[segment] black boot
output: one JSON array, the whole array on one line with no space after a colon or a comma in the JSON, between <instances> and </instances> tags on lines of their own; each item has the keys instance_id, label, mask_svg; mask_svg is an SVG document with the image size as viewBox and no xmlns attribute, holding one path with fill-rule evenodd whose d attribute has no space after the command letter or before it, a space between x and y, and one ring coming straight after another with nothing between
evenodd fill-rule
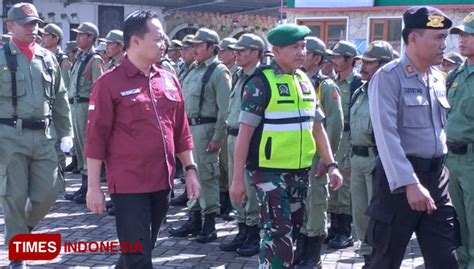
<instances>
[{"instance_id":1,"label":"black boot","mask_svg":"<svg viewBox=\"0 0 474 269\"><path fill-rule=\"evenodd\" d=\"M223 220L228 221L232 221L233 219L230 215L233 209L230 199L229 193L228 191L226 192L220 192L220 202L221 206L220 209L220 214Z\"/></svg>"},{"instance_id":2,"label":"black boot","mask_svg":"<svg viewBox=\"0 0 474 269\"><path fill-rule=\"evenodd\" d=\"M296 251L295 249L294 255L293 264L296 265L300 263L304 258L304 255L306 246L306 242L308 237L305 234L299 233L296 240Z\"/></svg>"},{"instance_id":3,"label":"black boot","mask_svg":"<svg viewBox=\"0 0 474 269\"><path fill-rule=\"evenodd\" d=\"M84 183L84 176L83 174L82 180L81 187L76 191L72 193L65 193L64 197L65 197L66 201L67 200L75 201L75 197L79 195L83 195L85 196L87 192L87 180L85 185ZM86 178L88 177L86 176L85 176Z\"/></svg>"},{"instance_id":4,"label":"black boot","mask_svg":"<svg viewBox=\"0 0 474 269\"><path fill-rule=\"evenodd\" d=\"M86 203L86 198L88 183L88 176L86 175L82 175L82 182L81 189L83 189L83 191L79 193L74 196L73 201L79 204L83 204Z\"/></svg>"},{"instance_id":5,"label":"black boot","mask_svg":"<svg viewBox=\"0 0 474 269\"><path fill-rule=\"evenodd\" d=\"M340 225L338 233L334 239L329 241L328 245L332 248L339 249L343 249L348 247L353 246L354 242L352 237L351 234L351 230L352 216L347 214L341 214L340 217Z\"/></svg>"},{"instance_id":6,"label":"black boot","mask_svg":"<svg viewBox=\"0 0 474 269\"><path fill-rule=\"evenodd\" d=\"M336 235L336 231L340 230L339 229L339 222L340 222L339 218L340 214L330 213L330 226L328 230L328 234L324 241L324 244L327 244L330 240L334 239Z\"/></svg>"},{"instance_id":7,"label":"black boot","mask_svg":"<svg viewBox=\"0 0 474 269\"><path fill-rule=\"evenodd\" d=\"M186 190L182 194L175 198L170 200L170 205L175 206L186 206L188 201L187 193Z\"/></svg>"},{"instance_id":8,"label":"black boot","mask_svg":"<svg viewBox=\"0 0 474 269\"><path fill-rule=\"evenodd\" d=\"M212 241L216 239L217 237L217 232L215 228L215 221L216 213L211 213L209 214L205 214L204 219L204 223L202 229L200 233L196 239L197 242L202 243L207 243Z\"/></svg>"},{"instance_id":9,"label":"black boot","mask_svg":"<svg viewBox=\"0 0 474 269\"><path fill-rule=\"evenodd\" d=\"M306 245L305 250L304 257L302 261L297 268L300 269L307 269L311 268L322 269L321 256L321 250L324 239L324 237L318 236L314 237L307 237Z\"/></svg>"},{"instance_id":10,"label":"black boot","mask_svg":"<svg viewBox=\"0 0 474 269\"><path fill-rule=\"evenodd\" d=\"M371 265L371 257L373 256L369 255L363 255L364 259L364 264L362 268L363 269L369 269Z\"/></svg>"},{"instance_id":11,"label":"black boot","mask_svg":"<svg viewBox=\"0 0 474 269\"><path fill-rule=\"evenodd\" d=\"M247 257L252 256L259 253L260 247L260 230L257 224L253 226L247 226L248 231L246 240L243 245L239 248L236 251L238 255Z\"/></svg>"},{"instance_id":12,"label":"black boot","mask_svg":"<svg viewBox=\"0 0 474 269\"><path fill-rule=\"evenodd\" d=\"M195 236L199 234L202 228L202 222L201 215L200 211L191 211L190 210L188 219L184 224L177 226L172 226L169 228L169 232L171 236L180 237L185 237L191 234L191 235Z\"/></svg>"},{"instance_id":13,"label":"black boot","mask_svg":"<svg viewBox=\"0 0 474 269\"><path fill-rule=\"evenodd\" d=\"M233 239L233 240L227 243L223 243L219 245L219 248L223 251L235 251L244 244L245 241L247 236L247 225L244 223L238 223L238 228L239 232L238 233Z\"/></svg>"},{"instance_id":14,"label":"black boot","mask_svg":"<svg viewBox=\"0 0 474 269\"><path fill-rule=\"evenodd\" d=\"M74 156L72 156L72 160L70 164L66 166L65 171L66 172L71 172L75 169L77 168L77 158L74 154Z\"/></svg>"}]
</instances>

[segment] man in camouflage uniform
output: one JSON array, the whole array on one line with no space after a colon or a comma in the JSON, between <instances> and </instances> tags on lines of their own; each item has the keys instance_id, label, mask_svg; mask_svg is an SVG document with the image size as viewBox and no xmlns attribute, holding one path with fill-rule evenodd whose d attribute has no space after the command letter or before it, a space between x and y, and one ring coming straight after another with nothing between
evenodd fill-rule
<instances>
[{"instance_id":1,"label":"man in camouflage uniform","mask_svg":"<svg viewBox=\"0 0 474 269\"><path fill-rule=\"evenodd\" d=\"M199 179L201 186L201 194L198 200L190 200L187 205L190 210L188 221L182 225L170 227L169 231L172 236L184 237L190 234L198 235L197 242L206 243L216 239L215 218L220 209L219 198L219 169L218 156L225 133L225 121L227 114L231 82L229 70L217 60L219 37L215 31L201 27L192 40L196 63L183 79L182 85L185 102L185 108L190 123L194 146L193 154L198 166ZM204 223L202 223L201 210L204 215ZM205 77L210 80L203 83ZM208 70L212 70L212 74L210 74Z\"/></svg>"},{"instance_id":2,"label":"man in camouflage uniform","mask_svg":"<svg viewBox=\"0 0 474 269\"><path fill-rule=\"evenodd\" d=\"M259 61L264 50L264 44L262 39L256 35L252 34L243 34L237 43L230 47L236 52L236 64L240 67L234 75L232 89L230 96L228 115L226 122L227 126L228 162L228 177L229 185L232 184L234 154L239 126L238 118L240 114L243 86L247 79L252 76L259 65ZM259 252L260 230L258 226L259 217L258 214L258 204L255 189L251 184L251 179L246 171L244 176L246 193L247 200L244 206L234 202L232 205L236 212L236 216L238 227L238 234L229 242L223 243L219 246L222 251L235 251L242 256L251 256Z\"/></svg>"},{"instance_id":3,"label":"man in camouflage uniform","mask_svg":"<svg viewBox=\"0 0 474 269\"><path fill-rule=\"evenodd\" d=\"M353 43L346 41L339 41L330 53L334 68L337 74L336 79L336 83L341 92L344 118L344 124L343 135L336 156L336 160L341 166L344 177L344 186L336 192L330 192L329 206L328 210L331 215L331 224L327 239L330 247L338 249L345 248L353 245L353 239L351 235L351 225L352 221L350 183L350 165L349 161L350 155L350 146L349 135L350 131L349 118L349 109L352 92L360 86L360 76L354 72L354 67L357 54L357 49Z\"/></svg>"},{"instance_id":4,"label":"man in camouflage uniform","mask_svg":"<svg viewBox=\"0 0 474 269\"><path fill-rule=\"evenodd\" d=\"M300 267L321 267L321 263L320 259L322 243L327 234L326 227L328 200L328 177L324 170L324 165L320 160L319 153L314 157L309 176L309 187L307 196L305 209L304 222L297 240L297 249L295 252L295 264L300 264ZM343 128L343 117L341 101L339 89L332 79L321 74L320 69L325 57L326 49L324 42L316 37L306 37L306 47L307 53L303 66L307 74L313 82L320 105L322 110L326 116L323 122L333 152L337 151L342 134Z\"/></svg>"},{"instance_id":5,"label":"man in camouflage uniform","mask_svg":"<svg viewBox=\"0 0 474 269\"><path fill-rule=\"evenodd\" d=\"M365 263L362 269L368 269L370 266L371 247L365 242L365 237L369 220L365 213L369 204L372 194L372 173L378 153L376 147L369 110L368 97L367 93L369 82L375 72L384 65L392 60L393 54L393 50L391 45L384 41L374 41L369 44L362 57L361 78L364 82L362 86L357 89L352 97L350 111L350 123L351 135L350 139L352 147L350 160L351 168L351 191L352 213L357 236L361 243L359 251L359 255L363 256Z\"/></svg>"},{"instance_id":6,"label":"man in camouflage uniform","mask_svg":"<svg viewBox=\"0 0 474 269\"><path fill-rule=\"evenodd\" d=\"M322 122L324 115L320 109L312 83L305 73L300 70L305 58L305 38L311 31L305 26L286 24L273 29L268 33L267 38L272 45L275 57L270 66L258 69L253 76L244 86L241 112L239 118L240 123L234 156L234 170L230 194L233 202L243 204L247 198L244 181L244 164L249 171L256 190L260 208L261 227L264 233L261 243L259 261L260 268L293 268L293 244L294 236L303 223L304 207L308 181L308 175L317 145L323 162L327 164L332 186L338 189L342 184L342 177L337 168Z\"/></svg>"},{"instance_id":7,"label":"man in camouflage uniform","mask_svg":"<svg viewBox=\"0 0 474 269\"><path fill-rule=\"evenodd\" d=\"M14 235L21 234L28 234L43 218L49 211L58 196L64 189L64 182L58 170L58 162L54 147L55 140L51 135L50 121L54 122L57 134L61 141L61 147L62 151L68 151L72 145L71 128L68 105L59 65L53 54L35 43L35 38L38 32L38 24L41 20L35 7L28 3L19 3L12 6L8 12L7 28L12 32L13 39L0 48L1 79L0 94L0 199L4 214L5 228L5 242L7 246ZM11 261L10 268L23 268L23 261ZM9 70L18 70L13 73Z\"/></svg>"},{"instance_id":8,"label":"man in camouflage uniform","mask_svg":"<svg viewBox=\"0 0 474 269\"><path fill-rule=\"evenodd\" d=\"M78 163L78 167L82 175L82 185L76 192L64 195L66 199L75 201L77 203L85 203L87 190L87 164L83 154L86 136L86 127L88 111L89 99L91 92L93 82L102 74L102 68L103 62L101 57L95 53L93 45L99 34L97 26L89 22L85 22L80 24L77 29L73 29L77 34L76 41L78 47L81 51L78 56L71 69L70 76L70 82L68 92L69 102L71 106L71 110L74 135L74 146Z\"/></svg>"},{"instance_id":9,"label":"man in camouflage uniform","mask_svg":"<svg viewBox=\"0 0 474 269\"><path fill-rule=\"evenodd\" d=\"M451 107L448 111L448 118L446 130L447 136L447 144L449 152L446 164L450 172L449 192L454 206L459 219L462 245L457 252L461 269L474 268L474 183L473 179L474 171L474 12L472 12L465 17L462 25L452 28L449 33L459 35L459 47L461 55L466 57L466 61L449 75L455 77L448 91L448 100Z\"/></svg>"}]
</instances>

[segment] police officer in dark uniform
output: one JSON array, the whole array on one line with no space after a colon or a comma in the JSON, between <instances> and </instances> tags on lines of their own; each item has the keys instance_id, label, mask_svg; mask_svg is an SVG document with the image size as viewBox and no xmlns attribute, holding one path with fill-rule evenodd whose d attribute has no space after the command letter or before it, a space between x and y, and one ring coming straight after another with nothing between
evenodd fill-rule
<instances>
[{"instance_id":1,"label":"police officer in dark uniform","mask_svg":"<svg viewBox=\"0 0 474 269\"><path fill-rule=\"evenodd\" d=\"M367 212L370 218L367 231L367 239L373 250L371 268L399 268L412 233L415 232L424 258L426 268L459 268L455 251L459 244L459 225L448 192L448 172L444 165L444 156L447 152L445 131L447 102L445 85L442 73L432 66L442 63L447 31L453 23L442 11L432 7L423 6L410 8L403 14L404 26L402 34L406 49L405 53L401 58L389 63L377 71L370 82L368 91L370 111L379 157L376 161L373 182L373 195Z\"/></svg>"}]
</instances>

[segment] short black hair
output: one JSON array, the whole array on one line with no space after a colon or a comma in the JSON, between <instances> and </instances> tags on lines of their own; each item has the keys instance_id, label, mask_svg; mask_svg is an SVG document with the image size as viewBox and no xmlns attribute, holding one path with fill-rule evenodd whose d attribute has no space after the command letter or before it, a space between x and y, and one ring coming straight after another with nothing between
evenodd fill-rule
<instances>
[{"instance_id":1,"label":"short black hair","mask_svg":"<svg viewBox=\"0 0 474 269\"><path fill-rule=\"evenodd\" d=\"M124 29L123 33L124 37L124 49L127 50L130 45L130 40L132 36L143 37L149 30L146 22L150 19L157 18L158 20L158 16L156 12L148 10L136 10L127 16L124 22Z\"/></svg>"},{"instance_id":2,"label":"short black hair","mask_svg":"<svg viewBox=\"0 0 474 269\"><path fill-rule=\"evenodd\" d=\"M404 42L405 45L408 45L409 41L408 38L409 34L413 32L417 32L418 34L423 35L425 33L425 29L410 29L404 28L402 31L402 38Z\"/></svg>"}]
</instances>

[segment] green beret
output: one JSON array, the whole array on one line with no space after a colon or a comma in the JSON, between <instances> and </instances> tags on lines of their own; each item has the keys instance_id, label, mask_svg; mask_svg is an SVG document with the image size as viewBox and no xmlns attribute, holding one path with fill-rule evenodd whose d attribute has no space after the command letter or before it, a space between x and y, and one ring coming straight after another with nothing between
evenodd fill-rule
<instances>
[{"instance_id":1,"label":"green beret","mask_svg":"<svg viewBox=\"0 0 474 269\"><path fill-rule=\"evenodd\" d=\"M305 37L310 34L311 30L307 26L303 26L292 24L284 24L286 25L281 25L274 28L267 34L267 38L270 44L274 46L286 46L294 44L299 41L304 40Z\"/></svg>"}]
</instances>

